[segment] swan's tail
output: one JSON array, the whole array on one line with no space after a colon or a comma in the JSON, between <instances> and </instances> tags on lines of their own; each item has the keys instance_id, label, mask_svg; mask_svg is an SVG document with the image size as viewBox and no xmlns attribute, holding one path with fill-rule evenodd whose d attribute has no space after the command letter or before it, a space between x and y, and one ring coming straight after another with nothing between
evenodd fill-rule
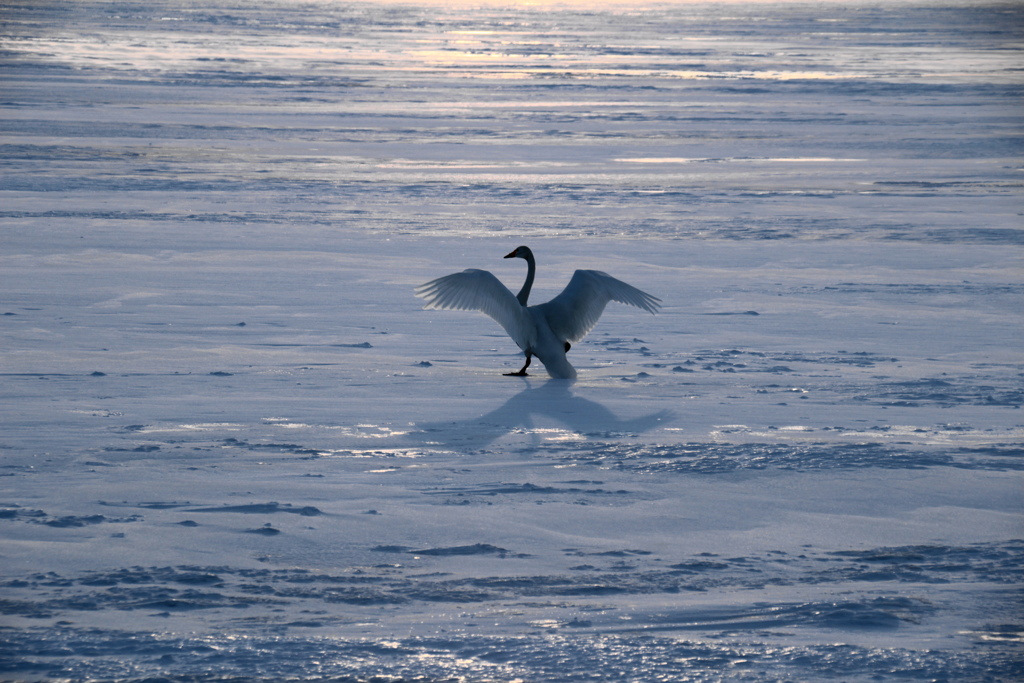
<instances>
[{"instance_id":1,"label":"swan's tail","mask_svg":"<svg viewBox=\"0 0 1024 683\"><path fill-rule=\"evenodd\" d=\"M558 379L574 379L578 376L574 367L569 362L564 351L556 350L541 356L535 352L535 354L542 362L550 377Z\"/></svg>"}]
</instances>

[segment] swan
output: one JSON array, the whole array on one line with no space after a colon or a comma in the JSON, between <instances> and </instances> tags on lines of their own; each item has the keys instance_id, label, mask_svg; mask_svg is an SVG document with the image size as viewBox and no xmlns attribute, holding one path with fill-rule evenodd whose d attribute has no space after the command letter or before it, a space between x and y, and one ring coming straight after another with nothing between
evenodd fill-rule
<instances>
[{"instance_id":1,"label":"swan","mask_svg":"<svg viewBox=\"0 0 1024 683\"><path fill-rule=\"evenodd\" d=\"M565 356L572 343L583 338L595 325L609 301L618 301L656 314L661 300L601 271L593 270L576 270L566 288L551 301L529 307L528 300L536 275L536 262L532 250L521 245L503 258L524 258L528 267L526 280L516 296L488 270L469 269L435 279L416 288L415 295L426 300L425 309L479 310L497 321L524 352L526 360L520 371L505 374L511 376L525 376L534 356L540 359L551 378L572 379L578 375Z\"/></svg>"}]
</instances>

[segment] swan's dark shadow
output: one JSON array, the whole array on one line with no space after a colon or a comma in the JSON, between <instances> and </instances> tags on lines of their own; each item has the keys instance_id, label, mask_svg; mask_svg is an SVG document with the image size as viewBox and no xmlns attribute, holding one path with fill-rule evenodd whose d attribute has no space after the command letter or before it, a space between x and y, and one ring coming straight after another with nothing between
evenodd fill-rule
<instances>
[{"instance_id":1,"label":"swan's dark shadow","mask_svg":"<svg viewBox=\"0 0 1024 683\"><path fill-rule=\"evenodd\" d=\"M528 379L522 379L525 388L496 409L478 417L456 421L427 423L406 434L405 438L419 444L442 448L475 449L485 448L502 436L515 432L528 432L540 426L550 426L552 421L559 423L566 429L586 436L599 437L622 433L641 433L662 425L673 418L676 413L666 409L638 417L622 419L598 402L573 394L573 382L555 378L539 384ZM537 425L535 419L543 417L544 425Z\"/></svg>"}]
</instances>

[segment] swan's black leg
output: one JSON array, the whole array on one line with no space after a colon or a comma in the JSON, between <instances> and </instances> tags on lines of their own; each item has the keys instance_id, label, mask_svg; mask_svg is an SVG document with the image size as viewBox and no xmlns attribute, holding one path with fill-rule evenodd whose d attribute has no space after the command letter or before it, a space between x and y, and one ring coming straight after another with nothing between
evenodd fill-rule
<instances>
[{"instance_id":1,"label":"swan's black leg","mask_svg":"<svg viewBox=\"0 0 1024 683\"><path fill-rule=\"evenodd\" d=\"M527 353L526 357L526 361L523 367L517 372L507 373L503 373L507 376L528 376L526 369L530 366L532 358L532 354Z\"/></svg>"},{"instance_id":2,"label":"swan's black leg","mask_svg":"<svg viewBox=\"0 0 1024 683\"><path fill-rule=\"evenodd\" d=\"M571 349L571 345L568 341L564 342L564 347L566 354Z\"/></svg>"}]
</instances>

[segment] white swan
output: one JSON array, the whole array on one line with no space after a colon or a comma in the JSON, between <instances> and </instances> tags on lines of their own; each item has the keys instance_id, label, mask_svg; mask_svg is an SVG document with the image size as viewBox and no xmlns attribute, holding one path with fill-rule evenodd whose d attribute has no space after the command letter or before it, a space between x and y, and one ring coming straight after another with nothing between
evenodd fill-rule
<instances>
[{"instance_id":1,"label":"white swan","mask_svg":"<svg viewBox=\"0 0 1024 683\"><path fill-rule=\"evenodd\" d=\"M523 351L527 361L518 372L505 374L524 377L534 355L540 359L552 378L573 379L578 375L565 356L573 342L580 340L594 327L608 302L615 301L656 313L661 305L659 299L600 271L592 270L577 270L564 290L552 300L540 305L528 306L527 301L535 278L536 264L532 251L527 246L520 246L504 258L524 258L528 265L527 277L519 294L515 295L488 270L470 269L433 280L416 288L416 295L426 300L425 309L479 310L496 320Z\"/></svg>"}]
</instances>

